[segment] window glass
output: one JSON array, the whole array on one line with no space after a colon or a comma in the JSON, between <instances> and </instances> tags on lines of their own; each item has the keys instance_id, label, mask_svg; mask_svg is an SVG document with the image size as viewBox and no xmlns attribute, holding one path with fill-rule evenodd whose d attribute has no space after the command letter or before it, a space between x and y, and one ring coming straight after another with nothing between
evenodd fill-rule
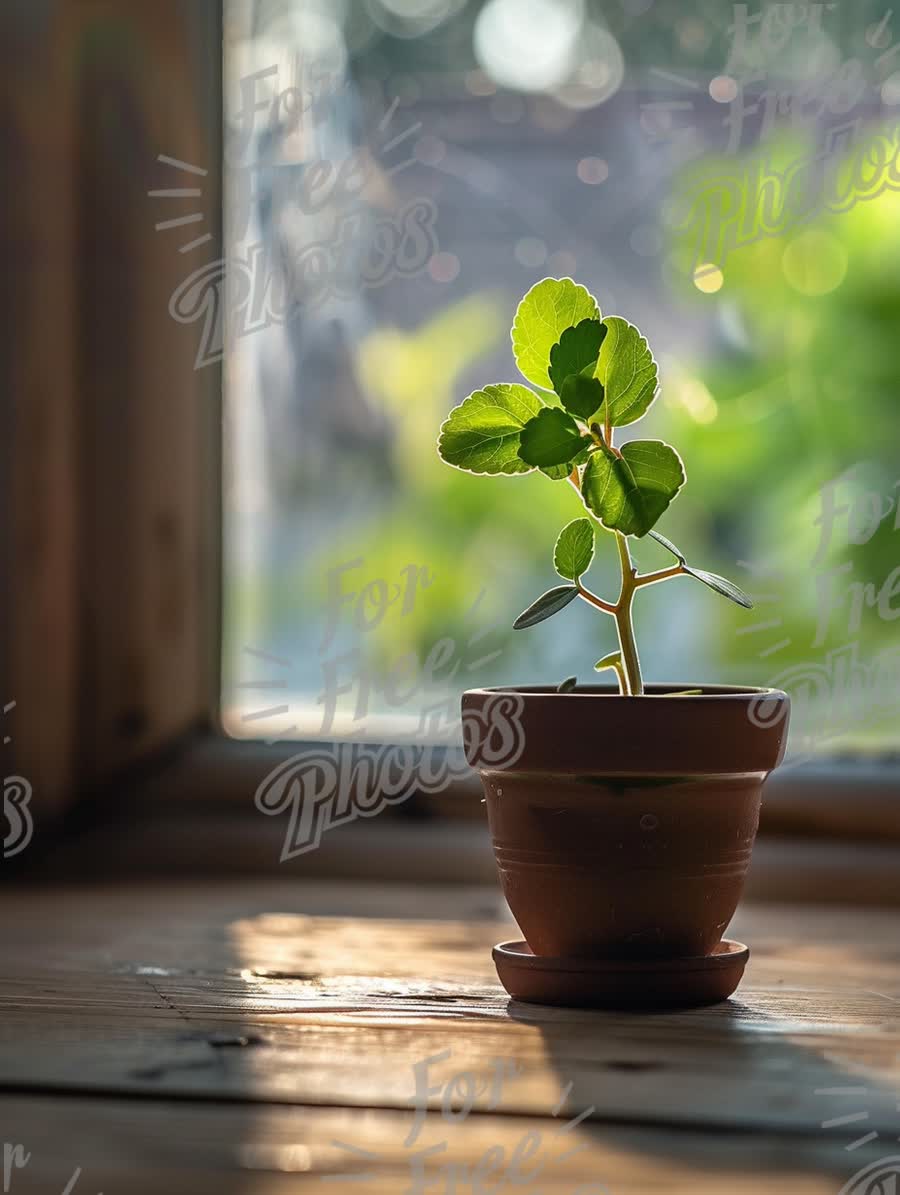
<instances>
[{"instance_id":1,"label":"window glass","mask_svg":"<svg viewBox=\"0 0 900 1195\"><path fill-rule=\"evenodd\" d=\"M508 334L518 298L543 276L574 277L596 294L603 311L638 323L660 364L661 397L629 435L660 437L679 448L689 481L658 527L694 564L729 577L755 598L749 613L689 577L641 592L635 616L646 678L778 685L794 696L793 758L862 743L883 745L896 723L896 632L900 609L899 331L900 325L900 18L874 4L727 4L711 0L238 0L226 15L227 288L221 325L226 384L224 717L230 733L267 737L445 733L459 689L482 684L591 682L593 662L615 646L613 623L579 602L533 630L512 631L512 618L555 582L551 550L560 528L581 511L573 489L540 476L477 477L446 467L434 449L440 422L473 388L517 377ZM612 537L600 532L591 588L614 598L618 563ZM670 563L664 547L644 538L633 549L642 570Z\"/></svg>"}]
</instances>

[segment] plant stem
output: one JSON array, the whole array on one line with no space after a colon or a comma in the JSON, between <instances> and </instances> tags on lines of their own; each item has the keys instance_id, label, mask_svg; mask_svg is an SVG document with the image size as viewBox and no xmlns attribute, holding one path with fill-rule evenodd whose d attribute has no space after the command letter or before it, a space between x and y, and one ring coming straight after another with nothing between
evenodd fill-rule
<instances>
[{"instance_id":1,"label":"plant stem","mask_svg":"<svg viewBox=\"0 0 900 1195\"><path fill-rule=\"evenodd\" d=\"M615 663L613 667L616 674L620 690L620 695L626 695L626 683L627 685L625 674L620 663Z\"/></svg>"},{"instance_id":2,"label":"plant stem","mask_svg":"<svg viewBox=\"0 0 900 1195\"><path fill-rule=\"evenodd\" d=\"M636 576L634 580L634 587L636 588L657 583L671 578L677 576L685 574L686 571L683 565L678 564L666 569L660 570L656 572Z\"/></svg>"},{"instance_id":3,"label":"plant stem","mask_svg":"<svg viewBox=\"0 0 900 1195\"><path fill-rule=\"evenodd\" d=\"M578 581L576 585L579 594L585 601L610 614L615 615L616 611L616 607L600 598L587 589Z\"/></svg>"},{"instance_id":4,"label":"plant stem","mask_svg":"<svg viewBox=\"0 0 900 1195\"><path fill-rule=\"evenodd\" d=\"M643 694L643 684L632 619L632 606L636 583L636 571L632 562L626 536L616 531L615 536L620 559L622 578L622 586L615 610L615 618L624 672L625 686L624 695L638 696Z\"/></svg>"},{"instance_id":5,"label":"plant stem","mask_svg":"<svg viewBox=\"0 0 900 1195\"><path fill-rule=\"evenodd\" d=\"M622 695L643 696L643 683L632 618L632 605L635 592L639 587L680 574L683 570L680 564L670 569L638 577L632 561L626 537L618 532L614 532L621 565L622 582L619 596L615 605L606 602L591 593L578 582L579 595L591 604L615 617L621 657L621 667L616 668ZM580 479L577 467L573 467L569 480L576 492L581 493Z\"/></svg>"}]
</instances>

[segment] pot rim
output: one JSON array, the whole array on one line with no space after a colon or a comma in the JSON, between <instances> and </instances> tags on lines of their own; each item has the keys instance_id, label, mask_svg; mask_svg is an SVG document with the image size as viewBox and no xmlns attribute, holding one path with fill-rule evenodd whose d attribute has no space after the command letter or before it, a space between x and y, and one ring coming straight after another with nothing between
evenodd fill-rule
<instances>
[{"instance_id":1,"label":"pot rim","mask_svg":"<svg viewBox=\"0 0 900 1195\"><path fill-rule=\"evenodd\" d=\"M559 693L555 686L528 685L470 689L461 698L467 763L481 771L494 770L598 774L707 775L766 774L779 764L784 755L791 702L788 693L771 687L654 683L639 697L621 697L615 684L586 685L581 691ZM679 700L659 699L690 687L703 690Z\"/></svg>"},{"instance_id":2,"label":"pot rim","mask_svg":"<svg viewBox=\"0 0 900 1195\"><path fill-rule=\"evenodd\" d=\"M789 699L787 693L782 690L767 686L760 687L719 684L705 684L694 682L650 682L645 685L645 691L642 695L628 697L628 701L647 701L669 693L693 701L710 700L718 703L732 699L744 700L765 697ZM521 695L525 698L552 696L562 698L605 697L623 697L616 684L586 684L573 691L560 692L553 685L487 686L465 690L465 694L482 695L505 693ZM701 689L700 693L687 693L681 691Z\"/></svg>"}]
</instances>

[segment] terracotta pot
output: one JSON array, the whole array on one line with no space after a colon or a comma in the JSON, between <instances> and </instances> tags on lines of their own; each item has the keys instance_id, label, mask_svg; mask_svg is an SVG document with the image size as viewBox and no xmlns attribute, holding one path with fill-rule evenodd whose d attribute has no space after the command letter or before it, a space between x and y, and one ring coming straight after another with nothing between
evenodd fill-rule
<instances>
[{"instance_id":1,"label":"terracotta pot","mask_svg":"<svg viewBox=\"0 0 900 1195\"><path fill-rule=\"evenodd\" d=\"M584 686L569 694L539 687L470 690L462 698L467 760L482 777L495 855L504 895L534 955L597 958L678 958L709 955L719 943L740 899L758 825L763 782L784 754L790 699L778 690L704 686L698 696L660 696L697 685L650 685L645 696L624 698L607 686ZM499 743L497 721L506 728Z\"/></svg>"}]
</instances>

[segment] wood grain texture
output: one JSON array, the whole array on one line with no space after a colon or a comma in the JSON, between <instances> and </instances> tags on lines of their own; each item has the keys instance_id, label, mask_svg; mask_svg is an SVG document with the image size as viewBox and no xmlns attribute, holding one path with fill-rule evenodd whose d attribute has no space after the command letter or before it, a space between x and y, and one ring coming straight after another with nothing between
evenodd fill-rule
<instances>
[{"instance_id":1,"label":"wood grain texture","mask_svg":"<svg viewBox=\"0 0 900 1195\"><path fill-rule=\"evenodd\" d=\"M837 1192L863 1165L889 1155L896 1141L900 1056L900 937L896 912L750 906L742 911L732 933L752 943L753 957L736 999L714 1008L677 1014L633 1015L544 1008L511 1003L495 980L488 947L516 933L492 889L416 889L400 885L269 883L8 890L0 949L0 1090L6 1094L4 1139L30 1148L36 1167L11 1190L60 1190L77 1164L86 1190L283 1191L300 1176L324 1190L452 1190L446 1167L457 1166L458 1191L503 1189L473 1182L473 1167L495 1146L509 1162L527 1133L541 1132L545 1176L520 1189L587 1193L589 1180L615 1191ZM414 1147L404 1145L415 1121L416 1068L427 1066L429 1111ZM560 1127L587 1109L587 1116L565 1139L584 1151L557 1163ZM429 1187L412 1187L412 1154L429 1147ZM366 1181L323 1180L351 1171Z\"/></svg>"},{"instance_id":2,"label":"wood grain texture","mask_svg":"<svg viewBox=\"0 0 900 1195\"><path fill-rule=\"evenodd\" d=\"M215 4L143 3L139 0L95 0L76 6L68 43L82 63L78 90L80 239L78 333L79 347L80 548L83 654L78 690L80 771L84 782L99 783L195 726L210 710L205 636L214 634L216 578L206 487L214 487L218 369L194 370L196 329L177 324L169 312L169 300L181 281L219 253L220 156L219 19ZM201 190L198 198L156 199L147 192L187 186ZM157 224L194 213L203 219L187 227L157 230ZM208 171L201 177L157 161L162 154ZM213 241L183 255L179 246L208 231Z\"/></svg>"},{"instance_id":3,"label":"wood grain texture","mask_svg":"<svg viewBox=\"0 0 900 1195\"><path fill-rule=\"evenodd\" d=\"M208 719L217 691L211 679L217 632L217 519L210 494L217 493L219 369L193 370L196 330L174 323L168 304L174 288L204 261L178 252L179 230L156 232L155 223L185 213L191 203L219 245L221 5L209 0L185 5L177 0L74 0L66 4L4 5L0 14L0 61L4 99L2 136L8 184L3 192L2 249L7 278L0 324L0 485L3 519L0 559L4 580L0 627L1 706L15 700L17 708L2 722L16 755L4 750L4 774L19 773L30 782L38 831L80 788L96 785ZM152 200L146 192L183 183L156 160L161 153L196 163L210 170L197 200Z\"/></svg>"},{"instance_id":4,"label":"wood grain texture","mask_svg":"<svg viewBox=\"0 0 900 1195\"><path fill-rule=\"evenodd\" d=\"M0 560L3 578L0 587L0 707L13 700L17 707L2 719L2 735L13 740L3 748L4 775L21 774L33 787L32 804L37 816L60 809L71 782L75 750L76 709L73 701L77 661L77 528L75 368L77 353L73 316L77 303L74 269L77 231L72 195L76 153L75 86L73 63L58 38L48 34L44 14L17 4L0 8L0 67L4 116L0 129L5 175L0 232L5 281L0 307Z\"/></svg>"},{"instance_id":5,"label":"wood grain texture","mask_svg":"<svg viewBox=\"0 0 900 1195\"><path fill-rule=\"evenodd\" d=\"M489 1195L517 1191L522 1195L658 1195L769 1195L781 1191L806 1195L837 1195L844 1181L881 1154L870 1145L849 1156L838 1142L792 1134L776 1137L755 1133L707 1133L651 1127L582 1124L574 1131L578 1140L561 1138L554 1118L471 1115L456 1123L430 1112L417 1139L407 1148L411 1114L374 1109L319 1108L214 1106L180 1101L124 1101L105 1098L65 1099L54 1097L0 1098L6 1140L22 1144L32 1153L27 1167L13 1175L12 1195L58 1195L76 1168L81 1170L79 1185L85 1192L127 1195L158 1195L162 1191L225 1195L293 1195L298 1191L387 1195L421 1191L436 1195ZM513 1184L512 1160L531 1138L534 1152L520 1174L532 1173L531 1180ZM416 1183L417 1157L428 1149L434 1151L426 1166L427 1185ZM488 1179L485 1162L490 1156L499 1165Z\"/></svg>"}]
</instances>

